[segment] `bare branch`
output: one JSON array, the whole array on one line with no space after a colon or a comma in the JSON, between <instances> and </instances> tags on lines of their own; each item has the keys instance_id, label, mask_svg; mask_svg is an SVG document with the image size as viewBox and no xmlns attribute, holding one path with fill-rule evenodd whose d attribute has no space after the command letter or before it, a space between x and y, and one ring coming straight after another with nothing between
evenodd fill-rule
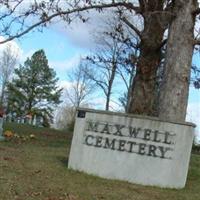
<instances>
[{"instance_id":1,"label":"bare branch","mask_svg":"<svg viewBox=\"0 0 200 200\"><path fill-rule=\"evenodd\" d=\"M0 16L0 20L1 20L6 17L11 16L22 2L24 1L22 0L21 0L18 2L17 3L14 7L14 8L9 11L9 12L5 14Z\"/></svg>"},{"instance_id":2,"label":"bare branch","mask_svg":"<svg viewBox=\"0 0 200 200\"><path fill-rule=\"evenodd\" d=\"M139 0L140 7L142 12L145 10L145 1L143 0Z\"/></svg>"},{"instance_id":3,"label":"bare branch","mask_svg":"<svg viewBox=\"0 0 200 200\"><path fill-rule=\"evenodd\" d=\"M192 14L195 16L199 15L200 13L200 8L196 9L195 12L194 10Z\"/></svg>"},{"instance_id":4,"label":"bare branch","mask_svg":"<svg viewBox=\"0 0 200 200\"><path fill-rule=\"evenodd\" d=\"M167 39L164 39L161 44L159 48L159 49L162 48L165 44L166 46L167 40Z\"/></svg>"},{"instance_id":5,"label":"bare branch","mask_svg":"<svg viewBox=\"0 0 200 200\"><path fill-rule=\"evenodd\" d=\"M194 47L196 45L200 45L200 39L194 39L193 42Z\"/></svg>"},{"instance_id":6,"label":"bare branch","mask_svg":"<svg viewBox=\"0 0 200 200\"><path fill-rule=\"evenodd\" d=\"M128 18L122 17L122 21L133 30L134 30L137 35L141 38L141 32L128 20L126 19Z\"/></svg>"}]
</instances>

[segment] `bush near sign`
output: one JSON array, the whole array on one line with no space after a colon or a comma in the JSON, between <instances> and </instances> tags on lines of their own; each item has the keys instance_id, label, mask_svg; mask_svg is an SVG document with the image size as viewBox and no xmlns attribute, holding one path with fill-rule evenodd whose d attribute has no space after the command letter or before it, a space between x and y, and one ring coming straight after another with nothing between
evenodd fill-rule
<instances>
[{"instance_id":1,"label":"bush near sign","mask_svg":"<svg viewBox=\"0 0 200 200\"><path fill-rule=\"evenodd\" d=\"M75 126L68 167L80 171L106 178L122 180L145 185L150 185L173 188L182 188L185 186L194 132L195 125L190 123L177 123L160 121L158 118L144 117L132 115L85 109L78 109Z\"/></svg>"}]
</instances>

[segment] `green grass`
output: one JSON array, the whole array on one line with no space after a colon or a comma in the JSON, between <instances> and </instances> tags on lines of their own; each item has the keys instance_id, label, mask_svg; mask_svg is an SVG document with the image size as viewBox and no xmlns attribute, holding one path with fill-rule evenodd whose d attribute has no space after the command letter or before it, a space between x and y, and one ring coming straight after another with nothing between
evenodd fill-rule
<instances>
[{"instance_id":1,"label":"green grass","mask_svg":"<svg viewBox=\"0 0 200 200\"><path fill-rule=\"evenodd\" d=\"M192 155L190 165L187 183L185 188L181 190L169 189L164 189L153 187L146 187L121 181L108 180L92 176L87 175L83 173L73 171L67 169L67 162L69 153L71 138L71 134L50 129L42 128L37 128L26 125L10 124L6 124L4 128L6 130L11 130L22 136L28 136L31 134L36 134L36 139L15 139L3 142L0 143L0 200L200 200L200 155Z\"/></svg>"}]
</instances>

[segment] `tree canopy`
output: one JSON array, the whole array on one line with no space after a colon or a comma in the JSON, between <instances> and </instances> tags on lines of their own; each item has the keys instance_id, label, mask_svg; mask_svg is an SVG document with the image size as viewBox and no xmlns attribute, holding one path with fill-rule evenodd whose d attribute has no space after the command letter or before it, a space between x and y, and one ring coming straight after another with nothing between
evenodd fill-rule
<instances>
[{"instance_id":1,"label":"tree canopy","mask_svg":"<svg viewBox=\"0 0 200 200\"><path fill-rule=\"evenodd\" d=\"M53 109L56 105L60 103L61 89L58 89L57 83L58 79L54 70L49 67L47 59L44 50L39 50L33 54L31 58L27 58L27 59L24 63L24 65L20 65L18 69L16 67L14 77L12 81L8 86L8 108L7 112L13 114L19 117L22 117L28 114L34 116L41 116L51 121Z\"/></svg>"}]
</instances>

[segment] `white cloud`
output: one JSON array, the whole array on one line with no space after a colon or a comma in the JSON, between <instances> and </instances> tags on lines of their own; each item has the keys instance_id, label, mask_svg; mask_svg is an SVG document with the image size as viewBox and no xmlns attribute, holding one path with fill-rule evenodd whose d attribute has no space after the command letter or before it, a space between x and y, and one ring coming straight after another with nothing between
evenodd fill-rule
<instances>
[{"instance_id":1,"label":"white cloud","mask_svg":"<svg viewBox=\"0 0 200 200\"><path fill-rule=\"evenodd\" d=\"M21 57L23 52L20 46L14 41L10 41L6 43L0 45L0 55L4 49L8 46L10 46L10 47L12 51L12 53L15 57L16 55L20 60L20 56ZM0 41L3 41L5 38L2 36L0 36Z\"/></svg>"},{"instance_id":2,"label":"white cloud","mask_svg":"<svg viewBox=\"0 0 200 200\"><path fill-rule=\"evenodd\" d=\"M187 121L195 123L197 126L195 130L195 134L200 138L200 102L195 102L197 103L190 103L188 104L187 113L187 118L186 116Z\"/></svg>"},{"instance_id":3,"label":"white cloud","mask_svg":"<svg viewBox=\"0 0 200 200\"><path fill-rule=\"evenodd\" d=\"M94 97L96 96L93 97L91 103L89 104L93 106L92 107L96 109L105 110L106 102L106 98L102 96L100 97L99 98L99 94L98 96ZM118 104L120 103L116 101L118 100L111 99L109 105L109 110L114 112L118 112L123 111L123 109L121 105Z\"/></svg>"},{"instance_id":4,"label":"white cloud","mask_svg":"<svg viewBox=\"0 0 200 200\"><path fill-rule=\"evenodd\" d=\"M72 85L72 83L66 80L59 80L57 84L57 87L58 85L59 89L62 89L62 94L60 100L61 98L62 103L64 103L65 105L66 101L66 89L70 89Z\"/></svg>"},{"instance_id":5,"label":"white cloud","mask_svg":"<svg viewBox=\"0 0 200 200\"><path fill-rule=\"evenodd\" d=\"M28 57L31 58L32 56L36 51L35 49L31 49L27 52L25 52L23 51L20 58L20 63L24 63L27 59Z\"/></svg>"},{"instance_id":6,"label":"white cloud","mask_svg":"<svg viewBox=\"0 0 200 200\"><path fill-rule=\"evenodd\" d=\"M72 83L66 80L60 80L58 83L59 88L61 88L65 90L65 89L69 89L71 87Z\"/></svg>"},{"instance_id":7,"label":"white cloud","mask_svg":"<svg viewBox=\"0 0 200 200\"><path fill-rule=\"evenodd\" d=\"M99 12L95 10L92 10L88 12L82 13L83 17L84 15L86 19L88 19L86 23L84 23L80 20L73 20L73 22L69 25L62 21L54 23L51 27L53 30L57 31L61 34L65 35L70 41L72 44L80 48L91 49L95 47L94 39L93 37L94 33L104 30L105 30L105 21L109 21L108 20L113 14L112 9L107 9L103 12Z\"/></svg>"},{"instance_id":8,"label":"white cloud","mask_svg":"<svg viewBox=\"0 0 200 200\"><path fill-rule=\"evenodd\" d=\"M81 56L80 54L77 54L75 55L69 59L68 59L61 61L50 61L49 63L50 67L54 68L54 70L61 72L65 72L70 69L77 66L79 64Z\"/></svg>"},{"instance_id":9,"label":"white cloud","mask_svg":"<svg viewBox=\"0 0 200 200\"><path fill-rule=\"evenodd\" d=\"M112 29L111 23L112 25L115 20L117 23L118 19L113 20L116 18L115 8L108 8L101 11L103 12L99 12L96 10L91 10L87 12L82 12L81 14L86 21L84 24L79 18L74 19L70 25L62 21L56 21L52 24L51 28L66 36L72 43L74 45L78 47L89 49L91 49L95 48L95 39L94 35L97 36L99 32L106 31L110 31L108 30L111 26ZM124 13L129 19L139 30L143 30L143 19L140 15L135 15L129 11L126 11L128 12Z\"/></svg>"}]
</instances>

